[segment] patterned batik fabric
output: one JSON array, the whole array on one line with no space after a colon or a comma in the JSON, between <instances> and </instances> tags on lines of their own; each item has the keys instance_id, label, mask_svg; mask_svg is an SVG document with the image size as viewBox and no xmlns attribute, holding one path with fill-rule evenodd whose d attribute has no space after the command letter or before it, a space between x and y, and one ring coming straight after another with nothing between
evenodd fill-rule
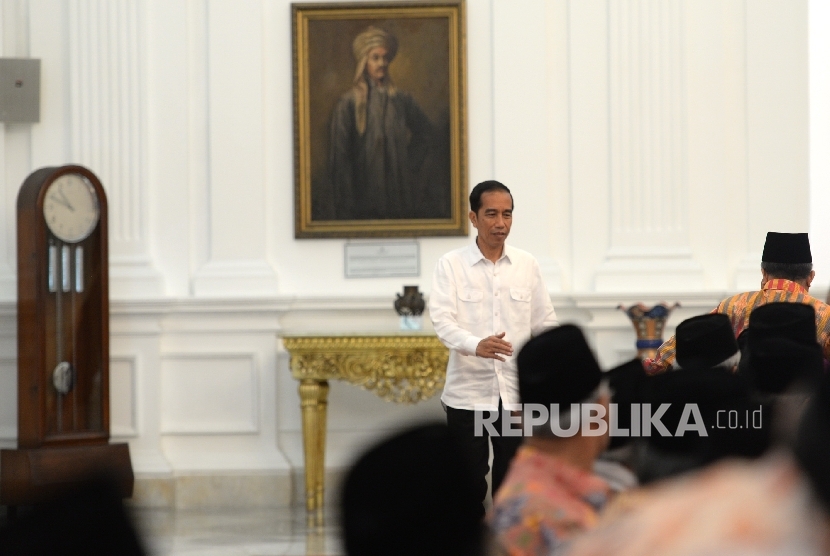
<instances>
[{"instance_id":1,"label":"patterned batik fabric","mask_svg":"<svg viewBox=\"0 0 830 556\"><path fill-rule=\"evenodd\" d=\"M578 468L559 458L526 445L519 448L503 484L495 496L493 507L488 517L488 522L504 553L513 556L525 556L548 555L560 552L573 536L595 525L598 520L599 511L608 501L611 491L607 483L598 476Z\"/></svg>"}]
</instances>

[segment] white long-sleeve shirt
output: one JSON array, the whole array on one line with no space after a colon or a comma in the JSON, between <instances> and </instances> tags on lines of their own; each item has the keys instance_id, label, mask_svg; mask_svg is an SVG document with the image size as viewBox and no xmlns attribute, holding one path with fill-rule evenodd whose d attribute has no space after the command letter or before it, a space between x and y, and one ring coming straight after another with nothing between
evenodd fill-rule
<instances>
[{"instance_id":1,"label":"white long-sleeve shirt","mask_svg":"<svg viewBox=\"0 0 830 556\"><path fill-rule=\"evenodd\" d=\"M442 401L450 407L470 410L497 409L500 396L505 407L519 403L518 382L515 359L520 349L530 337L558 324L553 306L543 281L538 262L530 253L505 245L502 257L495 263L486 259L473 242L465 247L449 252L438 261L433 277L432 289L429 298L429 312L437 336L450 350L449 359ZM505 362L475 356L477 345L483 338L506 332L504 339L512 344L513 356L504 356Z\"/></svg>"}]
</instances>

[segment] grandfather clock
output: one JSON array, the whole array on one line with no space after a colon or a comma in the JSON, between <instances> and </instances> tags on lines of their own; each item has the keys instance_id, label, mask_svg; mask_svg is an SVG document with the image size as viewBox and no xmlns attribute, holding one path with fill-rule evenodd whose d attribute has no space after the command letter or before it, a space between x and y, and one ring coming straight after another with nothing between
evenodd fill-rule
<instances>
[{"instance_id":1,"label":"grandfather clock","mask_svg":"<svg viewBox=\"0 0 830 556\"><path fill-rule=\"evenodd\" d=\"M12 506L36 502L56 490L96 473L107 473L116 481L123 496L132 496L133 473L127 444L109 444L109 331L107 201L102 185L91 171L79 165L40 168L28 176L19 191L17 204L18 354L18 449L0 451L0 503Z\"/></svg>"}]
</instances>

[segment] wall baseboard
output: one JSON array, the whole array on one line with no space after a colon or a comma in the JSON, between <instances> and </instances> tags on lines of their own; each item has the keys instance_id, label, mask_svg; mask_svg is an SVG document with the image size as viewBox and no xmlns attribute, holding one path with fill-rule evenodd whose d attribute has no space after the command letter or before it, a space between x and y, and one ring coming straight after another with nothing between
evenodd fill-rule
<instances>
[{"instance_id":1,"label":"wall baseboard","mask_svg":"<svg viewBox=\"0 0 830 556\"><path fill-rule=\"evenodd\" d=\"M275 473L249 473L178 474L173 476L136 476L133 497L126 503L137 508L196 509L258 508L279 508L291 506L293 500L297 498L294 494L294 482L290 472L277 472Z\"/></svg>"}]
</instances>

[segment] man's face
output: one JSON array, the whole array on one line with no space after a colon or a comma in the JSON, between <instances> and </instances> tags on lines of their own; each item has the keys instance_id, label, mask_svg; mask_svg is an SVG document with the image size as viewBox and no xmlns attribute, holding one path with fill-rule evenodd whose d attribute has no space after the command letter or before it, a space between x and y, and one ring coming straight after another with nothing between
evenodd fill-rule
<instances>
[{"instance_id":1,"label":"man's face","mask_svg":"<svg viewBox=\"0 0 830 556\"><path fill-rule=\"evenodd\" d=\"M510 194L502 190L492 190L481 194L481 206L478 213L470 211L469 217L473 226L477 229L479 241L489 248L498 250L502 248L511 228L512 220L513 202Z\"/></svg>"},{"instance_id":2,"label":"man's face","mask_svg":"<svg viewBox=\"0 0 830 556\"><path fill-rule=\"evenodd\" d=\"M388 60L388 52L385 47L379 46L371 49L367 55L366 72L370 79L379 83L387 76Z\"/></svg>"}]
</instances>

